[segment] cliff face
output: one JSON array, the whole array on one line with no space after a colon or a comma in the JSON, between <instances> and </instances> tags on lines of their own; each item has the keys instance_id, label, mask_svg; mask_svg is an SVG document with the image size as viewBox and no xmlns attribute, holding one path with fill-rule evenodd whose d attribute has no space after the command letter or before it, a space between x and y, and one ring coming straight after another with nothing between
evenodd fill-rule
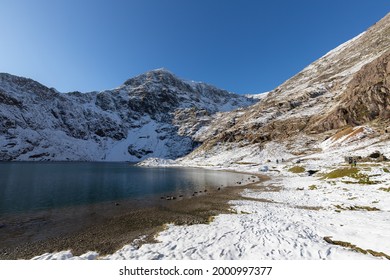
<instances>
[{"instance_id":1,"label":"cliff face","mask_svg":"<svg viewBox=\"0 0 390 280\"><path fill-rule=\"evenodd\" d=\"M82 93L78 92L60 93L33 80L0 73L0 160L87 160L138 161L148 157L175 158L187 154L200 144L199 130L210 123L217 112L231 110L253 104L255 100L227 92L203 83L189 82L180 79L166 70L158 69L128 80L118 88L99 92ZM186 128L191 123L191 129Z\"/></svg>"},{"instance_id":2,"label":"cliff face","mask_svg":"<svg viewBox=\"0 0 390 280\"><path fill-rule=\"evenodd\" d=\"M340 128L349 125L354 126L361 125L374 120L385 121L390 119L390 50L378 58L362 67L353 77L352 80L348 83L347 88L341 95L336 107L324 116L318 117L312 121L311 128L319 131L323 131Z\"/></svg>"},{"instance_id":3,"label":"cliff face","mask_svg":"<svg viewBox=\"0 0 390 280\"><path fill-rule=\"evenodd\" d=\"M376 119L386 119L389 115L388 61L390 48L390 14L389 14L365 32L336 48L308 66L299 73L272 91L260 102L247 108L243 114L238 118L233 126L208 139L191 157L195 157L214 150L216 146L225 145L227 150L237 143L240 147L255 145L261 148L265 144L271 141L291 142L287 145L293 146L294 139L298 137L307 139L302 149L314 144L318 139L325 138L321 134L333 129L338 129L348 125L360 125Z\"/></svg>"}]
</instances>

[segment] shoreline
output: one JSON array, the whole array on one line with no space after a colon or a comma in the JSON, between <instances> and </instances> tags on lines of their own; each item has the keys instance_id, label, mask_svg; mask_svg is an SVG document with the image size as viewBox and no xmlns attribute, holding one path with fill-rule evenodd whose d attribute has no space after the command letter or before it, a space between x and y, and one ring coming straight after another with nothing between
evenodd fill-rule
<instances>
[{"instance_id":1,"label":"shoreline","mask_svg":"<svg viewBox=\"0 0 390 280\"><path fill-rule=\"evenodd\" d=\"M158 230L149 233L149 238L141 235L133 239L120 248L111 248L114 253L96 253L96 250L81 250L77 253L65 250L34 256L34 259L48 260L63 259L108 259L112 260L199 259L211 260L216 259L277 259L306 259L336 260L383 259L389 258L390 248L387 242L390 230L390 226L388 214L390 210L389 189L386 184L390 179L389 163L365 163L357 167L361 178L373 178L368 185L365 180L346 181L346 177L329 178L325 175L348 167L340 157L329 161L329 154L325 153L302 157L299 163L289 160L281 164L270 163L272 168L266 173L257 172L259 165L244 166L232 165L228 168L220 166L195 166L199 168L233 172L250 175L245 181L255 176L263 180L222 189L215 195L208 194L188 199L168 202L169 207L163 207L151 212L153 219L156 212L162 215L169 213L169 222L161 225L161 218ZM305 170L320 170L314 176L301 172L295 172L295 166L301 166ZM177 213L176 220L172 221L172 213ZM113 229L109 223L108 232ZM129 225L125 225L128 234ZM216 209L213 213L210 209Z\"/></svg>"},{"instance_id":2,"label":"shoreline","mask_svg":"<svg viewBox=\"0 0 390 280\"><path fill-rule=\"evenodd\" d=\"M353 183L345 181L344 177L333 179L323 178L324 174L336 169L345 168L342 160L335 159L329 162L326 151L321 157L312 156L302 157L299 164L307 170L314 169L321 171L314 176L310 174L294 172L295 161L289 160L283 163L270 163L271 169L266 173L269 181L261 183L262 188L253 188L243 187L239 196L231 199L229 203L232 213L219 215L208 225L177 226L170 225L156 237L160 243L146 244L139 248L131 245L125 247L113 254L102 258L107 259L233 259L310 259L333 260L386 259L389 255L389 247L385 241L389 238L390 227L388 221L389 198L386 194L389 190L383 186L390 174L385 169L386 165L372 165L372 170L366 166L358 167L363 176L374 176L375 180L370 188L359 181ZM244 166L235 164L227 168L220 166L196 166L201 168L259 175L258 169L261 165L248 165ZM65 254L46 256L46 259L61 259ZM65 257L72 259L87 259L86 255ZM343 245L351 244L350 248ZM371 204L377 207L365 206ZM360 251L353 248L361 248ZM370 239L365 238L369 235Z\"/></svg>"},{"instance_id":3,"label":"shoreline","mask_svg":"<svg viewBox=\"0 0 390 280\"><path fill-rule=\"evenodd\" d=\"M44 215L45 212L36 214L25 214L22 222L10 221L10 224L14 226L8 233L8 242L3 242L0 251L0 260L29 259L43 254L71 250L73 255L80 255L90 251L98 252L100 256L111 254L119 250L124 246L142 238L141 244L156 243L155 236L164 229L166 224L184 225L203 224L209 223L215 215L232 213L230 209L230 201L237 199L243 199L240 194L243 190L256 186L268 179L258 174L228 170L223 171L245 174L251 177L235 186L226 186L219 190L217 185L206 193L170 201L154 201L157 205L139 209L133 205L134 201L122 200L116 205L111 202L94 205L88 209L81 207L72 207L66 210L62 209L49 211L48 215ZM35 235L34 238L22 238L16 227L20 227L19 231L27 230L27 235ZM39 233L40 228L46 228L49 232ZM82 217L88 217L88 222L84 223ZM252 182L255 175L257 179Z\"/></svg>"}]
</instances>

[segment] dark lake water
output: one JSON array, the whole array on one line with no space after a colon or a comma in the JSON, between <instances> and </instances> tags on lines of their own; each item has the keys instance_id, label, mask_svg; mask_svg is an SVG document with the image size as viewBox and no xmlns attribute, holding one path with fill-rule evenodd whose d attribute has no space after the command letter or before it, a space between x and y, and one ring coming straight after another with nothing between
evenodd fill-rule
<instances>
[{"instance_id":1,"label":"dark lake water","mask_svg":"<svg viewBox=\"0 0 390 280\"><path fill-rule=\"evenodd\" d=\"M26 213L41 210L46 210L69 206L86 205L100 202L115 201L132 198L139 201L145 201L149 199L167 195L189 195L194 192L208 188L233 185L238 181L243 180L248 175L235 173L192 168L147 168L121 163L46 163L9 162L0 164L0 215L15 213Z\"/></svg>"}]
</instances>

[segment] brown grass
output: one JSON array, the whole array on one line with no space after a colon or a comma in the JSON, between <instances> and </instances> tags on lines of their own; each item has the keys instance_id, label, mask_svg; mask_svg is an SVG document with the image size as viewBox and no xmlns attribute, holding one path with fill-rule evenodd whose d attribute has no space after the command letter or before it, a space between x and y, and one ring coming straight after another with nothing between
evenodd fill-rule
<instances>
[{"instance_id":1,"label":"brown grass","mask_svg":"<svg viewBox=\"0 0 390 280\"><path fill-rule=\"evenodd\" d=\"M351 133L350 133L346 139L346 140L349 139L354 136L358 134L363 132L364 131L363 127L359 127L361 128L356 129Z\"/></svg>"},{"instance_id":2,"label":"brown grass","mask_svg":"<svg viewBox=\"0 0 390 280\"><path fill-rule=\"evenodd\" d=\"M288 169L289 172L296 173L301 173L305 172L305 168L300 166L293 166L295 167L290 167L292 168Z\"/></svg>"},{"instance_id":3,"label":"brown grass","mask_svg":"<svg viewBox=\"0 0 390 280\"><path fill-rule=\"evenodd\" d=\"M359 128L354 130L352 127L348 127L340 131L330 138L334 141L336 141L345 136L347 136L346 140L364 131L362 126Z\"/></svg>"},{"instance_id":4,"label":"brown grass","mask_svg":"<svg viewBox=\"0 0 390 280\"><path fill-rule=\"evenodd\" d=\"M330 138L334 141L335 141L353 132L353 128L352 127L348 127L348 128L342 130L338 132L333 136Z\"/></svg>"},{"instance_id":5,"label":"brown grass","mask_svg":"<svg viewBox=\"0 0 390 280\"><path fill-rule=\"evenodd\" d=\"M377 207L363 206L357 205L344 207L340 205L334 205L339 211L342 210L357 211L361 210L370 211L380 211L380 209L376 208Z\"/></svg>"},{"instance_id":6,"label":"brown grass","mask_svg":"<svg viewBox=\"0 0 390 280\"><path fill-rule=\"evenodd\" d=\"M332 179L339 178L347 176L351 177L351 175L356 174L357 174L359 170L356 168L340 168L342 169L337 169L332 171L327 174L324 175L322 179Z\"/></svg>"},{"instance_id":7,"label":"brown grass","mask_svg":"<svg viewBox=\"0 0 390 280\"><path fill-rule=\"evenodd\" d=\"M347 248L349 248L357 252L365 254L371 254L372 256L379 257L383 257L389 260L390 260L390 256L386 254L383 252L379 252L369 249L363 249L351 243L343 241L332 240L330 236L327 236L323 238L325 242L329 243L329 244L341 246Z\"/></svg>"}]
</instances>

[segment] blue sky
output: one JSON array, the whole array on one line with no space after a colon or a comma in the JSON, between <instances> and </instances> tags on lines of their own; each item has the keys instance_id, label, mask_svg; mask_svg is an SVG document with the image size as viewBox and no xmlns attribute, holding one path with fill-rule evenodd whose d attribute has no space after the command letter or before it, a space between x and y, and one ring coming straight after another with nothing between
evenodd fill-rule
<instances>
[{"instance_id":1,"label":"blue sky","mask_svg":"<svg viewBox=\"0 0 390 280\"><path fill-rule=\"evenodd\" d=\"M236 93L257 93L271 90L335 47L365 30L390 12L390 2L386 0L329 0L325 1L249 0L226 1L218 0L110 0L62 0L0 0L0 71L31 78L62 91L87 91L109 89L119 86L127 79L152 69L165 67L180 77L191 80L203 81Z\"/></svg>"}]
</instances>

